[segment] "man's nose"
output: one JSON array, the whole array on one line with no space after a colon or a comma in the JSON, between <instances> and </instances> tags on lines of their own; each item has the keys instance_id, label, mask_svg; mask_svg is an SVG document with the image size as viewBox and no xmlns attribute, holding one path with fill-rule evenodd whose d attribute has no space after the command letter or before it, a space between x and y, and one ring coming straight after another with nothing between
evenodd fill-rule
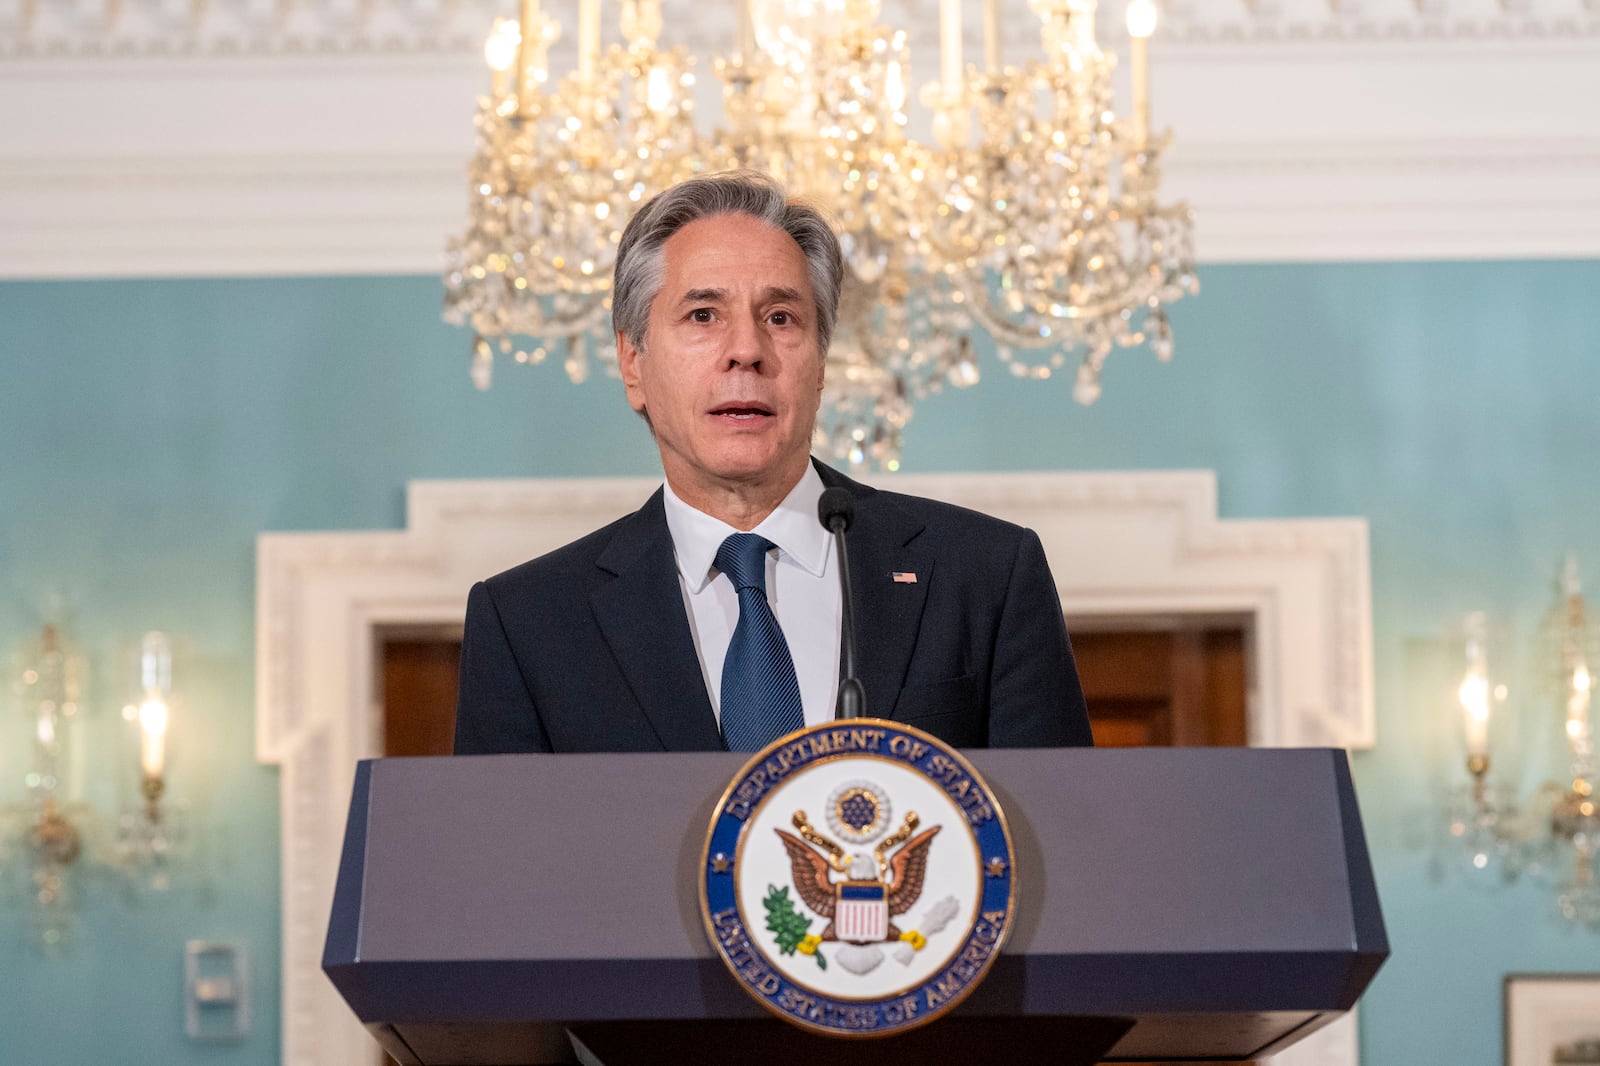
<instances>
[{"instance_id":1,"label":"man's nose","mask_svg":"<svg viewBox=\"0 0 1600 1066\"><path fill-rule=\"evenodd\" d=\"M753 312L735 315L727 349L728 369L744 368L759 369L770 356L768 338L762 324L759 312Z\"/></svg>"}]
</instances>

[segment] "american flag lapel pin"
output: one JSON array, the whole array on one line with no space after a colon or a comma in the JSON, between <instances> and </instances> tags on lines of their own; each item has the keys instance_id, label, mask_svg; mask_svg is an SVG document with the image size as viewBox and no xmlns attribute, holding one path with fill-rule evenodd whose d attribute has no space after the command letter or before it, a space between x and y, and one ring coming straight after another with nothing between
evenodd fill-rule
<instances>
[{"instance_id":1,"label":"american flag lapel pin","mask_svg":"<svg viewBox=\"0 0 1600 1066\"><path fill-rule=\"evenodd\" d=\"M894 583L913 584L917 583L917 574L914 572L905 572L895 571L890 574Z\"/></svg>"}]
</instances>

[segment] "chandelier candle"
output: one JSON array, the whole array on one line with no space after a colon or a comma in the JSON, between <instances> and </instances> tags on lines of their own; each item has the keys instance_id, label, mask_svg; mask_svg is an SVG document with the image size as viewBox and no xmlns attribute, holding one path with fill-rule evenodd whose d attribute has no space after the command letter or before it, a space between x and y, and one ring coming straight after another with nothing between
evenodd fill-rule
<instances>
[{"instance_id":1,"label":"chandelier candle","mask_svg":"<svg viewBox=\"0 0 1600 1066\"><path fill-rule=\"evenodd\" d=\"M737 0L736 56L742 63L750 63L756 56L756 41L754 25L754 16L752 8L754 0Z\"/></svg>"},{"instance_id":2,"label":"chandelier candle","mask_svg":"<svg viewBox=\"0 0 1600 1066\"><path fill-rule=\"evenodd\" d=\"M1136 142L1142 146L1148 141L1150 108L1149 98L1148 39L1154 31L1157 13L1153 0L1134 0L1128 6L1126 17L1130 41L1130 76L1132 89L1134 129Z\"/></svg>"},{"instance_id":3,"label":"chandelier candle","mask_svg":"<svg viewBox=\"0 0 1600 1066\"><path fill-rule=\"evenodd\" d=\"M580 79L587 84L593 82L600 53L600 0L581 0L579 19L579 45Z\"/></svg>"},{"instance_id":4,"label":"chandelier candle","mask_svg":"<svg viewBox=\"0 0 1600 1066\"><path fill-rule=\"evenodd\" d=\"M1094 34L1097 0L1067 0L1070 26L1075 35L1074 48L1079 57L1085 57L1098 52Z\"/></svg>"},{"instance_id":5,"label":"chandelier candle","mask_svg":"<svg viewBox=\"0 0 1600 1066\"><path fill-rule=\"evenodd\" d=\"M941 0L941 66L944 103L952 105L961 99L963 82L962 35L962 20L960 0Z\"/></svg>"},{"instance_id":6,"label":"chandelier candle","mask_svg":"<svg viewBox=\"0 0 1600 1066\"><path fill-rule=\"evenodd\" d=\"M992 76L1000 71L999 44L999 0L984 0L983 17L983 38L985 73Z\"/></svg>"},{"instance_id":7,"label":"chandelier candle","mask_svg":"<svg viewBox=\"0 0 1600 1066\"><path fill-rule=\"evenodd\" d=\"M516 23L508 19L496 19L493 31L486 41L484 49L485 60L492 73L492 92L496 98L502 98L512 91L512 68L520 68L518 61L521 37Z\"/></svg>"},{"instance_id":8,"label":"chandelier candle","mask_svg":"<svg viewBox=\"0 0 1600 1066\"><path fill-rule=\"evenodd\" d=\"M534 55L537 49L535 41L539 31L538 21L539 9L537 0L522 0L520 5L517 65L516 92L518 114L528 115L531 111L536 89L532 83L534 79Z\"/></svg>"}]
</instances>

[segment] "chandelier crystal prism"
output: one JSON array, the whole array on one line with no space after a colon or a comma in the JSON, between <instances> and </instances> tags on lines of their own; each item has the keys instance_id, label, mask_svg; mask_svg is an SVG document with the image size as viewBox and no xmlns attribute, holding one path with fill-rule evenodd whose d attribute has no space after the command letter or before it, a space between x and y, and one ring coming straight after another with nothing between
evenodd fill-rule
<instances>
[{"instance_id":1,"label":"chandelier crystal prism","mask_svg":"<svg viewBox=\"0 0 1600 1066\"><path fill-rule=\"evenodd\" d=\"M1028 0L1039 27L1040 57L1015 66L1001 63L1000 0L983 0L983 63L964 64L962 0L940 0L939 75L919 92L929 138L911 137L911 50L906 29L882 25L878 0L737 0L733 48L709 64L721 88L721 119L709 132L695 122L696 59L681 48L663 48L661 0L623 0L617 15L621 42L601 47L601 0L578 0L576 62L565 76L553 80L548 59L563 30L534 0L522 0L518 19L498 19L484 51L494 82L479 104L466 230L447 244L445 320L473 330L471 378L487 390L497 358L536 364L557 355L573 382L585 381L596 364L615 374L609 290L616 249L627 218L650 197L690 175L739 168L762 170L826 213L838 231L848 268L815 443L819 452L851 465L896 470L904 432L918 400L948 386L968 387L981 380L977 352L987 340L1013 375L1043 380L1075 363L1075 400L1086 405L1099 397L1102 369L1114 348L1144 345L1165 362L1174 348L1166 306L1198 289L1189 208L1159 202L1160 160L1171 136L1150 130L1147 46L1157 16L1151 0L1128 4L1131 109L1119 118L1114 109L1115 56L1096 43L1095 0Z\"/></svg>"}]
</instances>

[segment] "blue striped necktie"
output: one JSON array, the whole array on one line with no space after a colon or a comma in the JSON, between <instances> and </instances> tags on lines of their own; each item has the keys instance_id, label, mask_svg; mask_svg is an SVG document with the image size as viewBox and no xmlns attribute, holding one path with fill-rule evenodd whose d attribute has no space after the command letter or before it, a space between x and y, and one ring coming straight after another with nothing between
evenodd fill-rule
<instances>
[{"instance_id":1,"label":"blue striped necktie","mask_svg":"<svg viewBox=\"0 0 1600 1066\"><path fill-rule=\"evenodd\" d=\"M766 555L775 545L757 534L738 533L728 536L718 550L714 566L729 578L737 592L740 614L724 660L720 693L720 719L725 742L730 751L753 752L805 724L801 695L794 664L786 641L767 599L765 587Z\"/></svg>"}]
</instances>

